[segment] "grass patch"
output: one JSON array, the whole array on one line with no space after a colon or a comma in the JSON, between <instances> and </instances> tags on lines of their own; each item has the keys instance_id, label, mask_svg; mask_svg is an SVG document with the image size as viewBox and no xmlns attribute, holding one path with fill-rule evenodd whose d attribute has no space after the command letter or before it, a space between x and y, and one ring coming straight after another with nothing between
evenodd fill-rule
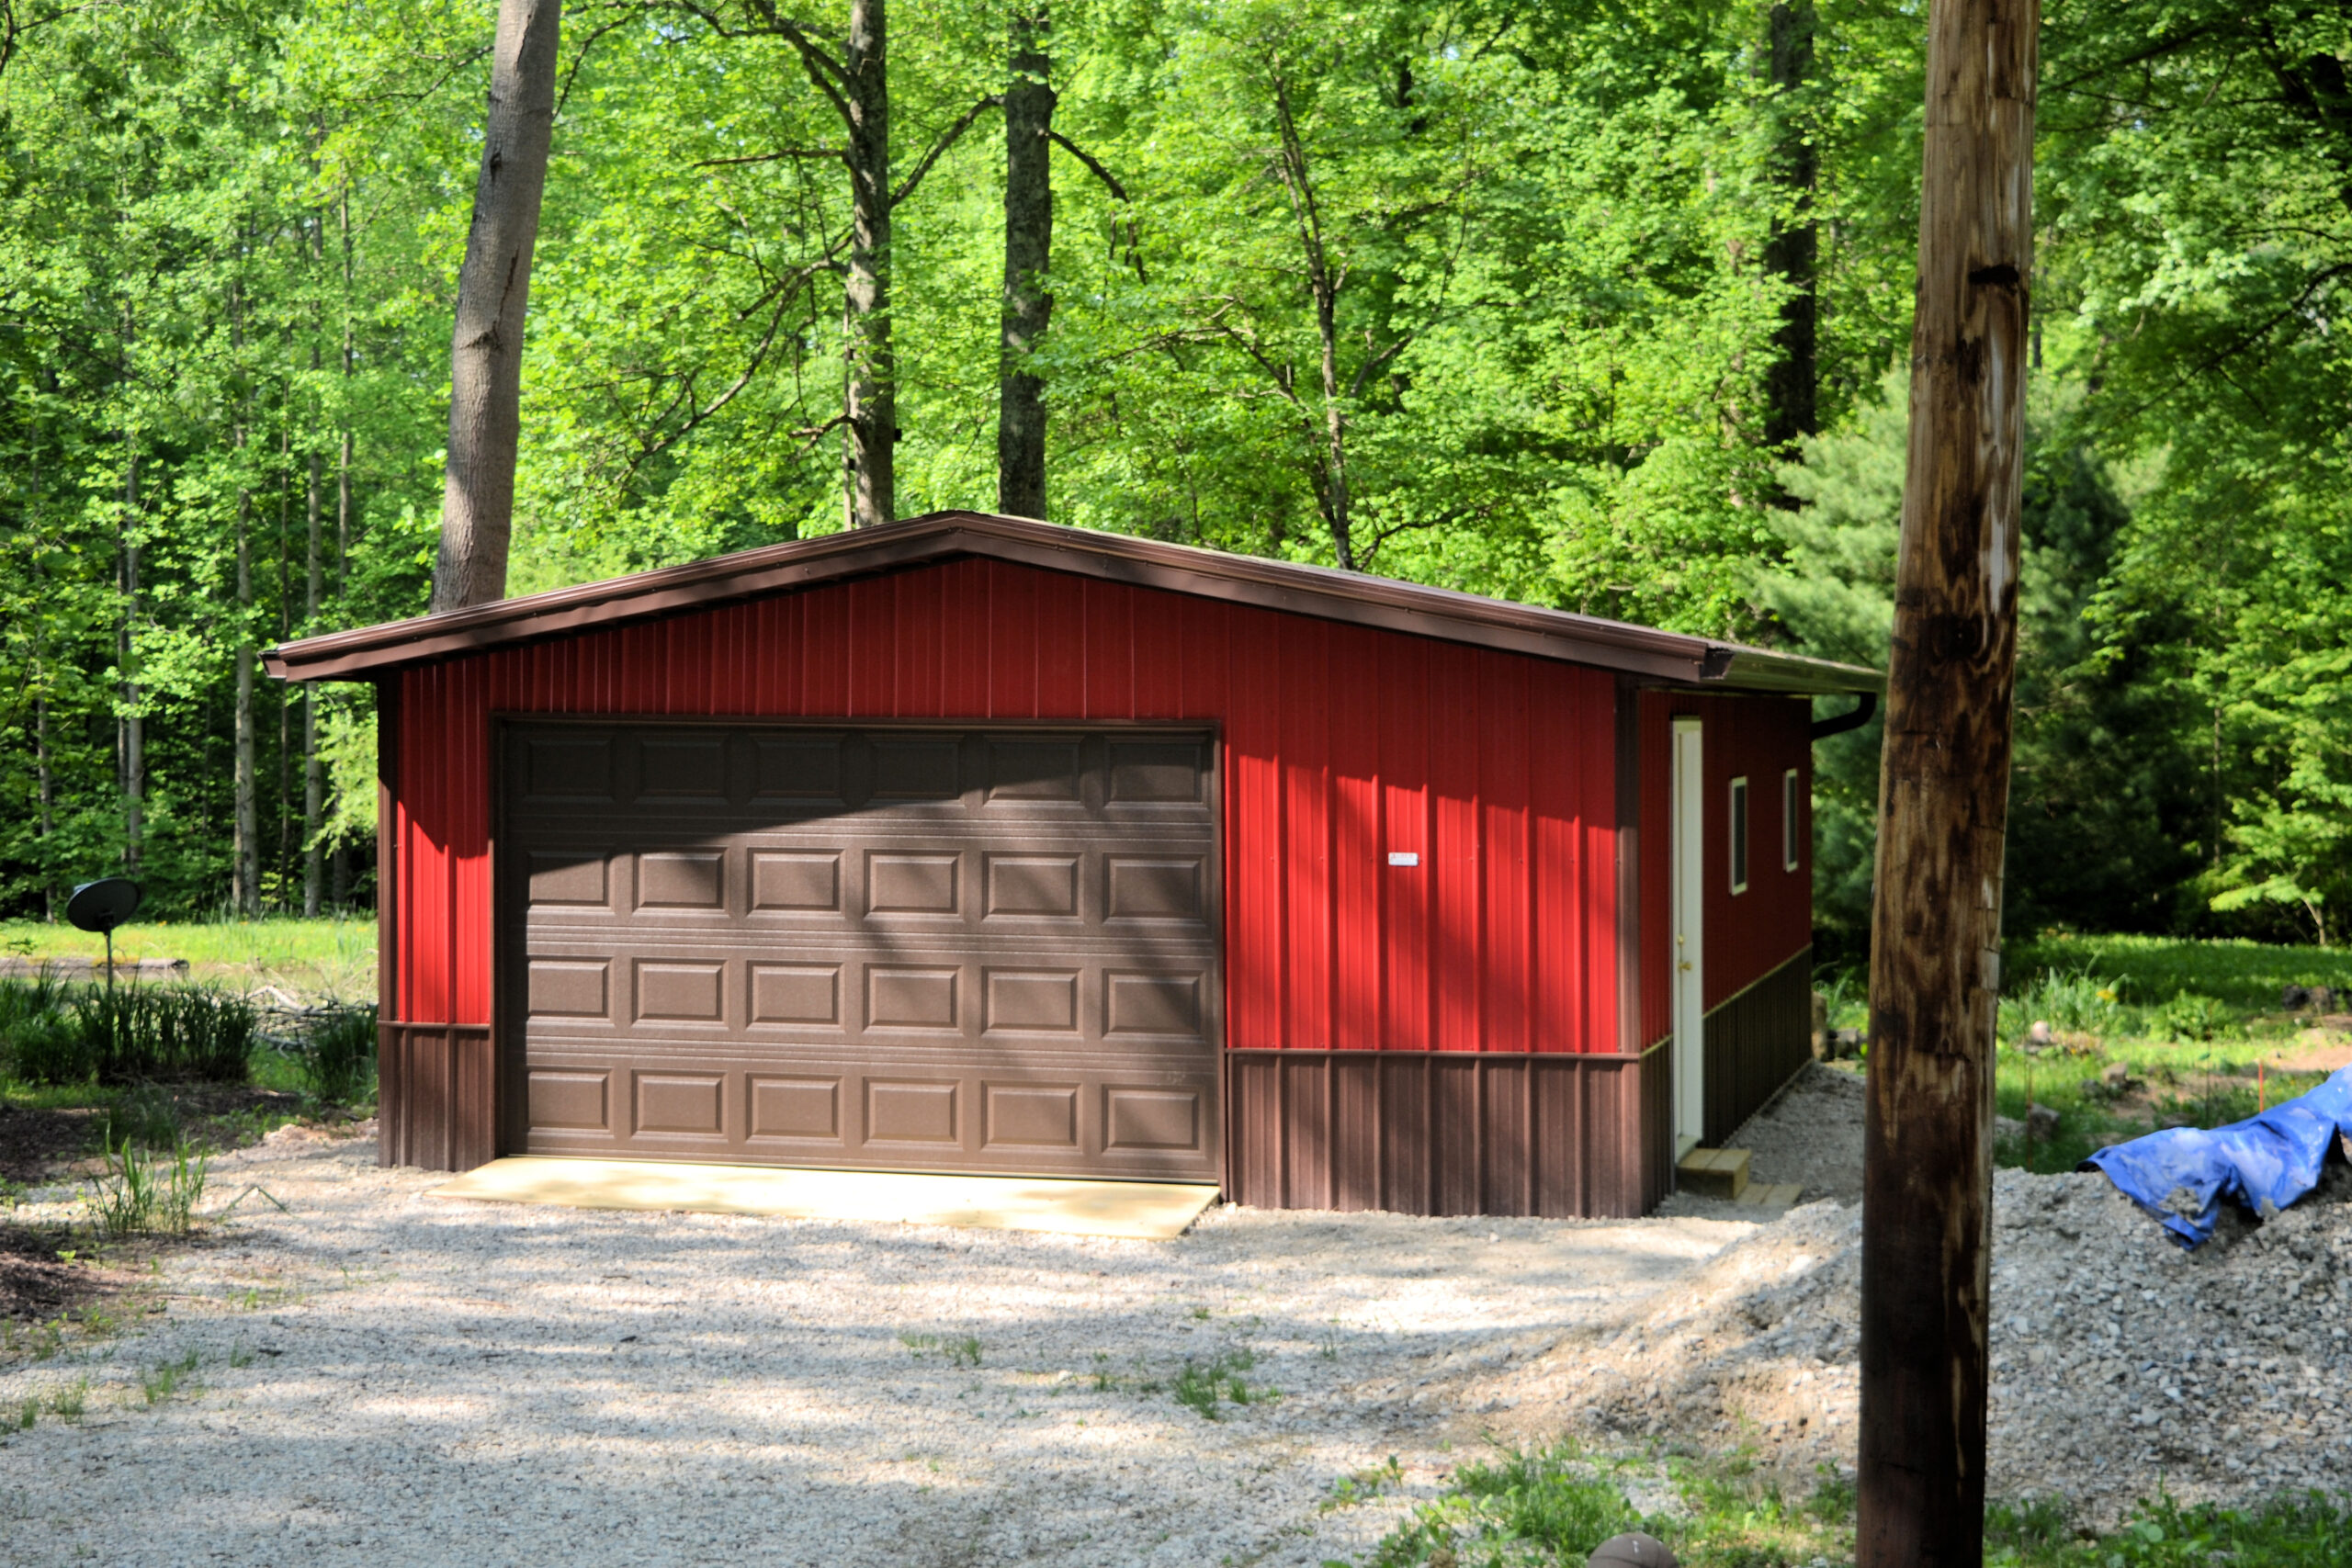
<instances>
[{"instance_id":1,"label":"grass patch","mask_svg":"<svg viewBox=\"0 0 2352 1568\"><path fill-rule=\"evenodd\" d=\"M2027 1506L1996 1505L1986 1511L1987 1568L2204 1568L2211 1563L2262 1564L2264 1568L2346 1568L2352 1563L2352 1500L2314 1492L2299 1498L2280 1498L2246 1509L2203 1504L2187 1507L2165 1496L2142 1503L2121 1528L2104 1535L2081 1534L2070 1528L2064 1507L2049 1499Z\"/></svg>"},{"instance_id":2,"label":"grass patch","mask_svg":"<svg viewBox=\"0 0 2352 1568\"><path fill-rule=\"evenodd\" d=\"M1665 1523L1644 1518L1615 1484L1596 1475L1572 1445L1539 1451L1507 1450L1493 1461L1462 1466L1439 1499L1417 1506L1374 1551L1365 1562L1376 1568L1578 1568L1593 1549L1614 1535L1646 1528L1664 1538Z\"/></svg>"},{"instance_id":3,"label":"grass patch","mask_svg":"<svg viewBox=\"0 0 2352 1568\"><path fill-rule=\"evenodd\" d=\"M144 1149L126 1138L119 1145L109 1134L106 1152L107 1172L92 1179L91 1209L100 1233L111 1239L153 1232L185 1236L192 1227L194 1207L201 1199L208 1177L209 1156L191 1153L183 1142L165 1151Z\"/></svg>"},{"instance_id":4,"label":"grass patch","mask_svg":"<svg viewBox=\"0 0 2352 1568\"><path fill-rule=\"evenodd\" d=\"M944 1337L935 1335L901 1333L899 1337L901 1343L918 1359L935 1354L943 1356L951 1366L963 1369L976 1369L981 1364L983 1350L982 1343L976 1336Z\"/></svg>"},{"instance_id":5,"label":"grass patch","mask_svg":"<svg viewBox=\"0 0 2352 1568\"><path fill-rule=\"evenodd\" d=\"M2069 1170L2097 1148L2167 1126L2213 1127L2244 1119L2315 1087L2326 1075L2315 1063L2352 1044L2352 1035L2322 1028L2316 1016L2286 1010L2283 993L2290 986L2352 992L2352 953L2232 941L2054 934L2009 943L2004 955L2008 985L1998 1012L1996 1111L2019 1130L1996 1139L1996 1163L2047 1173ZM1867 1021L1863 976L1848 969L1820 977L1833 1028L1859 1028ZM2049 1045L2028 1048L2035 1023L2048 1024ZM2029 1110L2045 1107L2042 1122L2028 1134Z\"/></svg>"},{"instance_id":6,"label":"grass patch","mask_svg":"<svg viewBox=\"0 0 2352 1568\"><path fill-rule=\"evenodd\" d=\"M147 1404L152 1406L165 1403L176 1393L195 1392L192 1375L198 1363L198 1352L192 1349L178 1360L161 1363L141 1376L141 1391Z\"/></svg>"},{"instance_id":7,"label":"grass patch","mask_svg":"<svg viewBox=\"0 0 2352 1568\"><path fill-rule=\"evenodd\" d=\"M364 1001L375 999L376 926L372 917L364 915L314 919L274 918L255 920L140 921L118 929L114 937L118 962L143 959L185 960L191 965L191 978L245 990L270 984L298 998ZM0 920L0 952L33 959L76 957L100 964L106 952L103 939L61 923Z\"/></svg>"},{"instance_id":8,"label":"grass patch","mask_svg":"<svg viewBox=\"0 0 2352 1568\"><path fill-rule=\"evenodd\" d=\"M1227 1352L1204 1364L1188 1359L1178 1372L1171 1386L1175 1400L1212 1422L1223 1418L1219 1402L1239 1405L1268 1403L1280 1398L1280 1392L1266 1385L1251 1385L1243 1375L1255 1367L1255 1354L1244 1348Z\"/></svg>"},{"instance_id":9,"label":"grass patch","mask_svg":"<svg viewBox=\"0 0 2352 1568\"><path fill-rule=\"evenodd\" d=\"M1361 1562L1367 1568L1580 1568L1598 1543L1622 1532L1642 1529L1668 1544L1684 1568L1795 1568L1818 1562L1847 1568L1854 1562L1854 1491L1851 1483L1826 1472L1808 1496L1793 1499L1739 1459L1672 1461L1668 1471L1687 1511L1681 1518L1640 1515L1609 1474L1615 1466L1564 1444L1546 1450L1505 1450L1494 1461L1462 1467L1439 1499L1418 1506ZM2060 1500L1991 1505L1985 1515L1986 1568L2208 1568L2212 1563L2261 1564L2266 1568L2352 1568L2352 1498L2313 1493L2250 1506L2184 1506L2165 1495L2141 1503L2119 1528L2103 1533L2078 1528Z\"/></svg>"},{"instance_id":10,"label":"grass patch","mask_svg":"<svg viewBox=\"0 0 2352 1568\"><path fill-rule=\"evenodd\" d=\"M2119 1001L2129 1008L2159 1005L2182 991L2212 997L2238 1016L2278 1012L2286 986L2325 986L2339 991L2352 985L2352 950L2266 944L2245 941L2195 940L2129 935L2094 936L2054 933L2005 944L2004 965L2010 974L2026 978L2047 972L2087 971L2120 985Z\"/></svg>"},{"instance_id":11,"label":"grass patch","mask_svg":"<svg viewBox=\"0 0 2352 1568\"><path fill-rule=\"evenodd\" d=\"M1403 1472L1397 1457L1392 1454L1383 1464L1364 1468L1334 1481L1329 1495L1317 1506L1317 1513L1328 1513L1343 1508L1356 1506L1393 1491L1402 1483Z\"/></svg>"}]
</instances>

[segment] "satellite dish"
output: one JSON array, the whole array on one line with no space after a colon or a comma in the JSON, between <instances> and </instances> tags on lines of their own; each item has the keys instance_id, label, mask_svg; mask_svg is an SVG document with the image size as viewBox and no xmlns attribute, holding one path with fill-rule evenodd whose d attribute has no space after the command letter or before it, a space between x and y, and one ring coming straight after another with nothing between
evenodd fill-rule
<instances>
[{"instance_id":1,"label":"satellite dish","mask_svg":"<svg viewBox=\"0 0 2352 1568\"><path fill-rule=\"evenodd\" d=\"M141 905L141 892L138 885L127 878L108 877L76 886L70 897L66 911L69 921L82 931L96 933L108 933L130 919Z\"/></svg>"}]
</instances>

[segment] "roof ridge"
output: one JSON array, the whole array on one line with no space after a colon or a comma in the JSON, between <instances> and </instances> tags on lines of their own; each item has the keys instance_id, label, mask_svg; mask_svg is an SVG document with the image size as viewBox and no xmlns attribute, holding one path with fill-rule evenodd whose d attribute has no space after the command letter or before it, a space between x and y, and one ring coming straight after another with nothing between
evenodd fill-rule
<instances>
[{"instance_id":1,"label":"roof ridge","mask_svg":"<svg viewBox=\"0 0 2352 1568\"><path fill-rule=\"evenodd\" d=\"M1801 693L1882 691L1883 676L1860 667L1369 574L984 513L945 510L865 529L782 543L471 607L288 641L265 653L267 672L287 680L368 679L391 669L967 557L979 557L1615 670L1661 682Z\"/></svg>"}]
</instances>

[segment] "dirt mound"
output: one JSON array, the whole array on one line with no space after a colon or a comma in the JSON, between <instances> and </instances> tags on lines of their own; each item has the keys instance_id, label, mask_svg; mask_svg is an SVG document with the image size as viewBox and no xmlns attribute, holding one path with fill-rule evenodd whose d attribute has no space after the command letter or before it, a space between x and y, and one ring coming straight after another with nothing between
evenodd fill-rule
<instances>
[{"instance_id":1,"label":"dirt mound","mask_svg":"<svg viewBox=\"0 0 2352 1568\"><path fill-rule=\"evenodd\" d=\"M2005 1169L1996 1179L1990 1488L1996 1496L2064 1495L2088 1519L2105 1522L2162 1484L2185 1500L2352 1486L2352 1347L2340 1323L2352 1296L2352 1180L2339 1165L2320 1190L2264 1225L2232 1218L2207 1247L2187 1254L2098 1174L2038 1177ZM1715 1450L1753 1444L1762 1462L1804 1484L1826 1463L1849 1471L1855 1455L1860 1211L1827 1201L1804 1206L1725 1249L1683 1288L1614 1328L1571 1337L1516 1372L1460 1392L1461 1408L1486 1409L1485 1428L1526 1440L1579 1428L1610 1438L1653 1438Z\"/></svg>"}]
</instances>

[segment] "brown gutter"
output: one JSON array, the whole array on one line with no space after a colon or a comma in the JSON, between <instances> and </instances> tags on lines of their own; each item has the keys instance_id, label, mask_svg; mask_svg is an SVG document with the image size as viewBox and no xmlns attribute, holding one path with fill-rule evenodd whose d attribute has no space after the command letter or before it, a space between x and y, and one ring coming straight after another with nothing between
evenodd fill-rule
<instances>
[{"instance_id":1,"label":"brown gutter","mask_svg":"<svg viewBox=\"0 0 2352 1568\"><path fill-rule=\"evenodd\" d=\"M1740 648L1652 628L1349 572L976 513L939 513L887 525L787 543L450 613L301 639L267 651L264 663L271 676L298 681L368 678L395 668L962 558L982 558L1619 671L1657 682L1815 693L1882 689L1883 676L1865 669Z\"/></svg>"}]
</instances>

